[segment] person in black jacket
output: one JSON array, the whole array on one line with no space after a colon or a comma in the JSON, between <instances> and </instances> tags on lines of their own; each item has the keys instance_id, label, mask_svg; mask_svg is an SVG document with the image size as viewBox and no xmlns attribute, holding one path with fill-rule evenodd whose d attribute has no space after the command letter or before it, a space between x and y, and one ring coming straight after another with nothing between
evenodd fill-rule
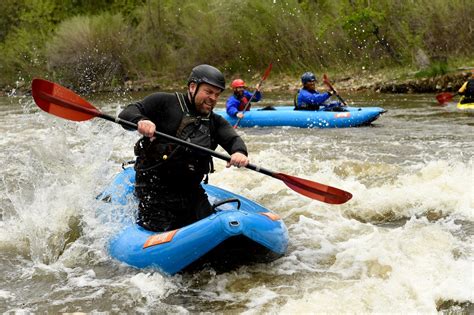
<instances>
[{"instance_id":1,"label":"person in black jacket","mask_svg":"<svg viewBox=\"0 0 474 315\"><path fill-rule=\"evenodd\" d=\"M462 104L474 103L474 69L472 69L471 72L471 78L470 78L465 82L464 83L458 91L458 95L459 94L463 96L460 101L461 105Z\"/></svg>"},{"instance_id":2,"label":"person in black jacket","mask_svg":"<svg viewBox=\"0 0 474 315\"><path fill-rule=\"evenodd\" d=\"M169 231L188 225L211 214L211 206L201 183L204 177L207 181L207 174L212 171L212 157L206 153L176 144L168 140L153 136L156 130L213 150L220 144L232 157L226 166L246 167L249 162L246 145L227 121L219 115L212 113L221 93L225 88L225 80L223 74L213 66L203 64L193 68L188 80L188 90L186 94L178 93L155 93L138 102L129 105L119 114L120 118L137 124L139 133L144 135L135 145L136 160L135 164L136 176L135 193L139 200L137 223L147 229L154 231Z\"/></svg>"}]
</instances>

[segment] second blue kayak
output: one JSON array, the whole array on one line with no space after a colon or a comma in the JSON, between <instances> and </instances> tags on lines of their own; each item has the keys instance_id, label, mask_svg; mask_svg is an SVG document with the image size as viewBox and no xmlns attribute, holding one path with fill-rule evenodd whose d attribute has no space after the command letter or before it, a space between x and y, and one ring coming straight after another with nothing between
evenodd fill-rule
<instances>
[{"instance_id":1,"label":"second blue kayak","mask_svg":"<svg viewBox=\"0 0 474 315\"><path fill-rule=\"evenodd\" d=\"M294 106L277 106L270 110L266 110L262 108L253 108L249 111L245 112L244 118L240 120L239 127L270 127L285 126L305 128L339 128L356 127L368 125L377 119L383 113L387 111L379 107L344 107L344 111L328 111L320 110L316 111L298 110L294 110ZM213 112L222 116L233 125L237 122L237 118L229 116L224 109L217 109Z\"/></svg>"}]
</instances>

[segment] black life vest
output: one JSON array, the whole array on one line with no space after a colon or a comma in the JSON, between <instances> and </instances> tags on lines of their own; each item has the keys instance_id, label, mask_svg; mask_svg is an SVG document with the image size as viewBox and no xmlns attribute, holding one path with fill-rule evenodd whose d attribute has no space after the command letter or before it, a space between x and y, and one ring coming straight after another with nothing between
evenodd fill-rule
<instances>
[{"instance_id":1,"label":"black life vest","mask_svg":"<svg viewBox=\"0 0 474 315\"><path fill-rule=\"evenodd\" d=\"M213 171L212 158L209 154L183 146L162 138L158 137L152 141L147 137L143 137L135 144L135 154L138 158L134 169L144 172L154 170L165 176L168 175L176 178L181 177L184 179L191 177L200 182L205 175ZM195 116L190 113L186 105L183 94L175 93L182 111L183 115L175 136L186 141L206 148L211 149L212 145L211 127L212 123L209 117Z\"/></svg>"},{"instance_id":2,"label":"black life vest","mask_svg":"<svg viewBox=\"0 0 474 315\"><path fill-rule=\"evenodd\" d=\"M459 93L463 96L460 101L461 104L471 103L474 102L474 79L470 78L472 79L468 79L466 87L463 93Z\"/></svg>"},{"instance_id":3,"label":"black life vest","mask_svg":"<svg viewBox=\"0 0 474 315\"><path fill-rule=\"evenodd\" d=\"M469 79L467 84L466 89L464 93L464 95L471 97L469 98L474 98L474 79Z\"/></svg>"},{"instance_id":4,"label":"black life vest","mask_svg":"<svg viewBox=\"0 0 474 315\"><path fill-rule=\"evenodd\" d=\"M300 90L298 90L294 97L293 101L294 103L294 110L298 110L297 100L299 95Z\"/></svg>"}]
</instances>

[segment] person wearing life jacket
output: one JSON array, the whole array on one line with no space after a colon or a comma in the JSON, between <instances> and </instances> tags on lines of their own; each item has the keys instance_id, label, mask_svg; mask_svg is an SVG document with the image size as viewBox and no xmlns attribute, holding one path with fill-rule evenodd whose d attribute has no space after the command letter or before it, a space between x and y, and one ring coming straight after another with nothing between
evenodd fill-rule
<instances>
[{"instance_id":1,"label":"person wearing life jacket","mask_svg":"<svg viewBox=\"0 0 474 315\"><path fill-rule=\"evenodd\" d=\"M225 88L225 80L223 74L213 66L202 64L193 68L188 79L188 88L186 93L154 93L135 103L130 104L119 114L120 118L137 124L139 133L143 136L135 145L136 160L135 164L136 176L135 193L139 200L137 222L140 226L153 231L169 231L188 225L212 214L211 206L201 183L213 169L212 158L209 154L180 145L154 135L156 131L170 135L209 149L214 150L219 145L229 153L230 159L227 166L245 167L249 162L246 145L233 128L223 117L212 112L221 93Z\"/></svg>"},{"instance_id":2,"label":"person wearing life jacket","mask_svg":"<svg viewBox=\"0 0 474 315\"><path fill-rule=\"evenodd\" d=\"M325 106L324 110L340 110L340 103L338 102L325 103L333 94L329 91L320 94L315 88L315 85L317 81L316 76L311 72L306 72L302 75L301 79L303 86L301 89L299 89L294 99L295 110L319 110L321 106Z\"/></svg>"},{"instance_id":3,"label":"person wearing life jacket","mask_svg":"<svg viewBox=\"0 0 474 315\"><path fill-rule=\"evenodd\" d=\"M474 103L474 69L472 70L471 71L471 78L470 78L465 82L464 83L458 91L458 95L459 94L463 96L461 100L460 101L461 104Z\"/></svg>"},{"instance_id":4,"label":"person wearing life jacket","mask_svg":"<svg viewBox=\"0 0 474 315\"><path fill-rule=\"evenodd\" d=\"M233 94L228 99L226 103L226 110L228 115L234 117L241 118L244 116L243 112L250 99L252 103L253 102L257 102L261 100L262 96L259 83L256 88L255 94L252 99L252 93L246 90L245 82L241 79L236 79L231 83L231 87L233 90ZM251 104L249 104L246 109L248 111L250 110Z\"/></svg>"}]
</instances>

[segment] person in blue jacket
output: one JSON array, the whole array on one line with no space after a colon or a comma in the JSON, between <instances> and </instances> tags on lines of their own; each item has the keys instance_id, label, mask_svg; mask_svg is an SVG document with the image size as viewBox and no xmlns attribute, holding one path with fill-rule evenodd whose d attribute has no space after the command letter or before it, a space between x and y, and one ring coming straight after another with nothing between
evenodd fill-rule
<instances>
[{"instance_id":1,"label":"person in blue jacket","mask_svg":"<svg viewBox=\"0 0 474 315\"><path fill-rule=\"evenodd\" d=\"M305 72L301 78L303 86L298 92L295 98L295 110L319 110L320 106L324 106L326 110L337 110L338 107L340 107L340 103L336 102L330 103L325 103L333 94L329 91L321 93L315 90L315 85L317 81L315 75L311 72Z\"/></svg>"},{"instance_id":2,"label":"person in blue jacket","mask_svg":"<svg viewBox=\"0 0 474 315\"><path fill-rule=\"evenodd\" d=\"M257 102L261 100L262 96L259 83L256 88L255 94L252 99L252 94L244 88L246 88L245 82L241 79L236 79L231 83L231 87L233 90L233 94L228 99L226 103L226 110L228 115L232 117L243 118L244 114L243 113L247 103L251 100L251 102ZM246 108L247 111L250 110L251 103Z\"/></svg>"}]
</instances>

